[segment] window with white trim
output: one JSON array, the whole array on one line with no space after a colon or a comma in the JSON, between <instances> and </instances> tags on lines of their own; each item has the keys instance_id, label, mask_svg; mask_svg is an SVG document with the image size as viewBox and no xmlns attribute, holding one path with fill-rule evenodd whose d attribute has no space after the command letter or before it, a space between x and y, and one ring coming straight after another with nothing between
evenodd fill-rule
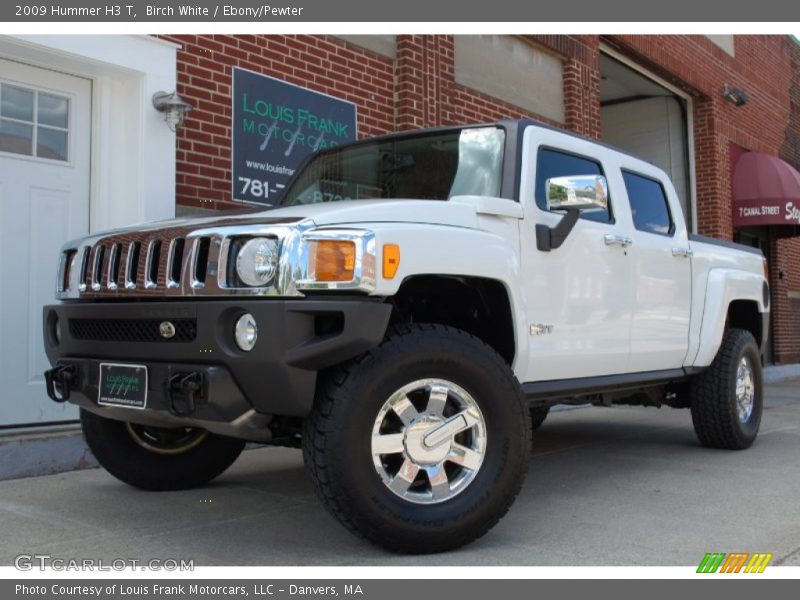
<instances>
[{"instance_id":1,"label":"window with white trim","mask_svg":"<svg viewBox=\"0 0 800 600\"><path fill-rule=\"evenodd\" d=\"M0 82L0 152L8 153L58 161L68 161L69 119L70 101L67 97L10 83Z\"/></svg>"}]
</instances>

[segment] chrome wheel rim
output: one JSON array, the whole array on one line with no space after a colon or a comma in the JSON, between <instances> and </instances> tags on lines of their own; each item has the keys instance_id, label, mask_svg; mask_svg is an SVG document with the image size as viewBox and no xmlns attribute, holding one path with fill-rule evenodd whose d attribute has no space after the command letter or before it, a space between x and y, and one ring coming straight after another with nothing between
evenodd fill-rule
<instances>
[{"instance_id":1,"label":"chrome wheel rim","mask_svg":"<svg viewBox=\"0 0 800 600\"><path fill-rule=\"evenodd\" d=\"M136 443L149 451L159 454L179 454L187 451L197 446L207 437L208 432L203 429L187 427L175 428L165 428L145 426L126 422L126 429Z\"/></svg>"},{"instance_id":2,"label":"chrome wheel rim","mask_svg":"<svg viewBox=\"0 0 800 600\"><path fill-rule=\"evenodd\" d=\"M752 414L755 394L755 383L752 368L748 357L742 357L737 369L736 382L736 409L739 420L743 423L747 422Z\"/></svg>"},{"instance_id":3,"label":"chrome wheel rim","mask_svg":"<svg viewBox=\"0 0 800 600\"><path fill-rule=\"evenodd\" d=\"M383 405L375 420L371 440L371 450L374 466L384 485L395 495L409 502L420 504L437 504L451 499L468 487L479 471L485 456L487 436L484 418L474 398L460 386L442 379L421 379L408 384L393 393Z\"/></svg>"}]
</instances>

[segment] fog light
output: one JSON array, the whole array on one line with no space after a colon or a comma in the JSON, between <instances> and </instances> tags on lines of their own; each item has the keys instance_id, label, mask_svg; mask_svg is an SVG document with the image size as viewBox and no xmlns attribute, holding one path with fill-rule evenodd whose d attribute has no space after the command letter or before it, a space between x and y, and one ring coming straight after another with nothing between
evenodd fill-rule
<instances>
[{"instance_id":1,"label":"fog light","mask_svg":"<svg viewBox=\"0 0 800 600\"><path fill-rule=\"evenodd\" d=\"M258 333L256 321L252 314L246 312L236 321L235 328L235 340L238 347L242 350L248 352L252 350L257 341Z\"/></svg>"}]
</instances>

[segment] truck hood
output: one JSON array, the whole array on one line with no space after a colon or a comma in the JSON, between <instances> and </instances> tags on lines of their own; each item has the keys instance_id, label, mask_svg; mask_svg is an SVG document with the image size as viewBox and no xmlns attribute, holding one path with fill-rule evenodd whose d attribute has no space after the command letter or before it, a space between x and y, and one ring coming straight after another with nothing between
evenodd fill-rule
<instances>
[{"instance_id":1,"label":"truck hood","mask_svg":"<svg viewBox=\"0 0 800 600\"><path fill-rule=\"evenodd\" d=\"M317 226L336 225L350 223L383 222L396 222L438 224L462 227L476 227L476 214L473 207L463 203L428 200L410 200L364 200L314 204L273 209L262 213L263 217L276 218L296 218L311 219Z\"/></svg>"},{"instance_id":2,"label":"truck hood","mask_svg":"<svg viewBox=\"0 0 800 600\"><path fill-rule=\"evenodd\" d=\"M302 216L311 220L318 226L343 224L347 223L396 222L446 225L470 228L478 227L478 216L483 215L519 219L523 218L523 210L521 204L515 201L496 197L462 195L453 197L447 201L406 199L394 200L365 200L324 203L274 209L261 214L267 217L283 217Z\"/></svg>"},{"instance_id":3,"label":"truck hood","mask_svg":"<svg viewBox=\"0 0 800 600\"><path fill-rule=\"evenodd\" d=\"M521 205L514 201L500 198L477 196L456 196L447 201L407 199L389 200L382 199L333 202L275 208L256 212L243 212L221 213L215 216L173 219L132 226L101 232L88 237L97 239L132 232L144 233L170 229L195 229L247 224L286 225L310 221L316 226L332 226L350 224L388 222L446 225L467 228L478 228L478 215L488 215L497 217L522 218L523 212ZM64 247L75 246L73 241Z\"/></svg>"}]
</instances>

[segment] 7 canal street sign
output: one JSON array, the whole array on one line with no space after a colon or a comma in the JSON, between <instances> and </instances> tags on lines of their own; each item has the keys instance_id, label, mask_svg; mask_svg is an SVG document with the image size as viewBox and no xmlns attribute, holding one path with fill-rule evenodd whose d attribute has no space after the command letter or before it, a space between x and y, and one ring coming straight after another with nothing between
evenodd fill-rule
<instances>
[{"instance_id":1,"label":"7 canal street sign","mask_svg":"<svg viewBox=\"0 0 800 600\"><path fill-rule=\"evenodd\" d=\"M234 68L232 98L232 182L234 199L273 206L297 168L307 156L315 151L333 147L356 139L356 107L353 103L316 92L267 76L240 68Z\"/></svg>"},{"instance_id":2,"label":"7 canal street sign","mask_svg":"<svg viewBox=\"0 0 800 600\"><path fill-rule=\"evenodd\" d=\"M756 225L800 225L800 201L796 202L785 200L766 200L737 200L733 207L733 225L736 227Z\"/></svg>"}]
</instances>

